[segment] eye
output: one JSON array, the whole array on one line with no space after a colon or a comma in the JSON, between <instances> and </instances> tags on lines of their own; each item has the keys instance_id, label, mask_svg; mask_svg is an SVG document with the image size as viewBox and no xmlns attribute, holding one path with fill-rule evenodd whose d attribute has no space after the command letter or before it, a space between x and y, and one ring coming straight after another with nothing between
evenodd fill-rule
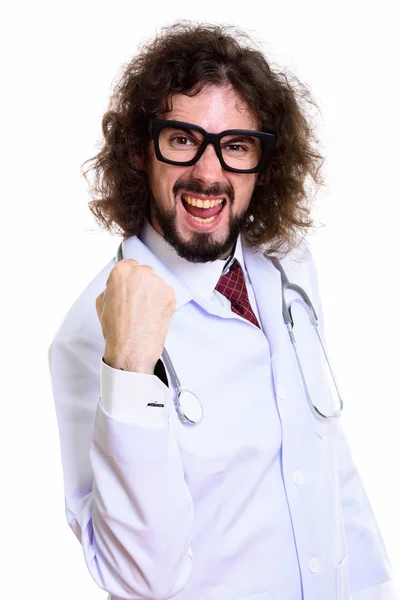
<instances>
[{"instance_id":1,"label":"eye","mask_svg":"<svg viewBox=\"0 0 400 600\"><path fill-rule=\"evenodd\" d=\"M171 142L176 145L179 146L188 146L193 145L193 143L188 137L181 135L180 136L176 136L172 138L171 137Z\"/></svg>"},{"instance_id":2,"label":"eye","mask_svg":"<svg viewBox=\"0 0 400 600\"><path fill-rule=\"evenodd\" d=\"M247 147L242 145L236 144L228 144L224 146L223 149L233 153L243 153L247 151L248 149Z\"/></svg>"}]
</instances>

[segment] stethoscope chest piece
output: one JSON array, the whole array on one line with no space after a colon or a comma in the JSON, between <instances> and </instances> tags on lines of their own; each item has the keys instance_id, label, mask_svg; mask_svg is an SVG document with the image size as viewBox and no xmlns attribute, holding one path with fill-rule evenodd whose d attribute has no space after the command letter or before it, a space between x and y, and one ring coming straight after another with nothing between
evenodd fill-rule
<instances>
[{"instance_id":1,"label":"stethoscope chest piece","mask_svg":"<svg viewBox=\"0 0 400 600\"><path fill-rule=\"evenodd\" d=\"M181 389L178 396L177 406L176 406L179 417L185 422L189 422L195 424L201 422L203 415L203 411L202 406L197 396L188 390Z\"/></svg>"}]
</instances>

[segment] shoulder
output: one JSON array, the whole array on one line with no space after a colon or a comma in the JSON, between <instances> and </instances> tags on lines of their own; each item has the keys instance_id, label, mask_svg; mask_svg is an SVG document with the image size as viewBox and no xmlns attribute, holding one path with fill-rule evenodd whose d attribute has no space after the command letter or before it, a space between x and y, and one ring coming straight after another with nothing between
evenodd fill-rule
<instances>
[{"instance_id":1,"label":"shoulder","mask_svg":"<svg viewBox=\"0 0 400 600\"><path fill-rule=\"evenodd\" d=\"M302 241L301 244L283 258L281 262L285 269L289 271L294 282L301 285L301 281L307 287L313 288L317 286L317 275L315 263L310 245L308 241Z\"/></svg>"},{"instance_id":2,"label":"shoulder","mask_svg":"<svg viewBox=\"0 0 400 600\"><path fill-rule=\"evenodd\" d=\"M268 253L268 245L263 246L260 251L266 255L277 258L279 260L287 275L289 280L300 285L302 280L305 283L315 284L317 275L314 258L309 241L306 239L302 239L296 246L296 247L290 250L283 249L281 253Z\"/></svg>"},{"instance_id":3,"label":"shoulder","mask_svg":"<svg viewBox=\"0 0 400 600\"><path fill-rule=\"evenodd\" d=\"M298 285L304 289L315 304L320 308L320 300L318 280L318 275L314 258L310 243L307 239L303 239L295 248L289 251L284 250L281 254L277 253L269 254L266 246L263 251L269 256L277 258L280 262L284 270L289 281Z\"/></svg>"}]
</instances>

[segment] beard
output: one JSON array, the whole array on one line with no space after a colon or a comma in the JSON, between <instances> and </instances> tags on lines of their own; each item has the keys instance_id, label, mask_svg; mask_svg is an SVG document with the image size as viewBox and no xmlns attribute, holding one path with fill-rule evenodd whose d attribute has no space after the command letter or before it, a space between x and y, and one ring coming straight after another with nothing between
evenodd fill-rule
<instances>
[{"instance_id":1,"label":"beard","mask_svg":"<svg viewBox=\"0 0 400 600\"><path fill-rule=\"evenodd\" d=\"M177 209L167 210L153 198L151 202L151 212L157 221L166 242L172 246L180 257L190 262L197 263L204 263L224 258L234 247L238 237L247 217L247 208L239 215L233 216L231 212L231 206L234 199L234 194L232 188L224 188L216 184L207 190L203 190L197 181L177 181L174 186L173 191L177 203L181 201L178 195L179 191L198 193L213 196L228 196L227 204L223 210L229 211L227 237L222 241L213 240L214 232L192 232L190 241L183 239L177 228Z\"/></svg>"}]
</instances>

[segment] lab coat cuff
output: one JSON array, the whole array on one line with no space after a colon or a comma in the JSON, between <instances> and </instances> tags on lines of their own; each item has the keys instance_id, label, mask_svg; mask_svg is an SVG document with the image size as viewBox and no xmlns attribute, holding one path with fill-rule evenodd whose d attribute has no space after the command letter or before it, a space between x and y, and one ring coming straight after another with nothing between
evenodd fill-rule
<instances>
[{"instance_id":1,"label":"lab coat cuff","mask_svg":"<svg viewBox=\"0 0 400 600\"><path fill-rule=\"evenodd\" d=\"M372 587L367 588L356 592L352 594L352 600L398 600L397 592L396 591L392 579L385 582Z\"/></svg>"},{"instance_id":2,"label":"lab coat cuff","mask_svg":"<svg viewBox=\"0 0 400 600\"><path fill-rule=\"evenodd\" d=\"M113 419L104 410L100 401L97 407L94 429L93 443L102 450L106 456L111 457L114 461L140 467L165 468L168 463L170 427L150 427L138 424L125 422Z\"/></svg>"},{"instance_id":3,"label":"lab coat cuff","mask_svg":"<svg viewBox=\"0 0 400 600\"><path fill-rule=\"evenodd\" d=\"M155 375L126 371L113 368L106 364L102 357L101 362L100 376L101 394L100 401L105 412L114 419L129 423L134 423L149 427L162 427L168 425L169 420L170 392L169 388Z\"/></svg>"}]
</instances>

